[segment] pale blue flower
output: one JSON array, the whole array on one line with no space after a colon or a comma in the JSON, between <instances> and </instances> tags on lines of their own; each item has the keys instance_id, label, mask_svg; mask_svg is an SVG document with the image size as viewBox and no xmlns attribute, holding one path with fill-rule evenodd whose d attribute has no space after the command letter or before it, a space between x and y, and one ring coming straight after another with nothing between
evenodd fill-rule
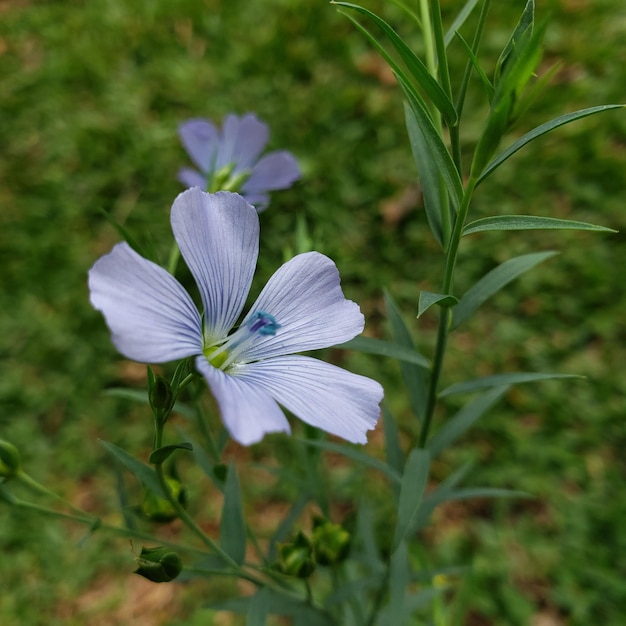
<instances>
[{"instance_id":1,"label":"pale blue flower","mask_svg":"<svg viewBox=\"0 0 626 626\"><path fill-rule=\"evenodd\" d=\"M171 211L171 225L181 253L197 283L203 307L202 316L184 287L167 271L136 253L124 242L96 262L88 274L92 305L103 313L117 349L128 358L145 363L161 363L194 356L196 368L206 379L219 405L223 421L233 438L244 445L259 441L267 432L291 431L279 404L306 422L352 442L366 443L366 434L377 422L383 391L377 382L321 361L293 353L329 347L349 340L363 331L364 319L357 304L344 298L336 265L327 257L315 252L300 254L288 261L271 277L247 315L233 331L247 299L258 255L259 227L257 211L237 194L226 192L210 194L193 187L177 197Z\"/></svg>"},{"instance_id":2,"label":"pale blue flower","mask_svg":"<svg viewBox=\"0 0 626 626\"><path fill-rule=\"evenodd\" d=\"M212 192L226 190L238 192L260 212L270 203L267 192L290 187L301 175L297 162L291 153L284 151L271 152L260 158L269 138L269 128L253 114L249 113L240 117L233 114L226 115L221 131L207 119L190 119L179 126L179 134L184 147L198 169L184 168L179 171L178 178L186 187L197 187Z\"/></svg>"}]
</instances>

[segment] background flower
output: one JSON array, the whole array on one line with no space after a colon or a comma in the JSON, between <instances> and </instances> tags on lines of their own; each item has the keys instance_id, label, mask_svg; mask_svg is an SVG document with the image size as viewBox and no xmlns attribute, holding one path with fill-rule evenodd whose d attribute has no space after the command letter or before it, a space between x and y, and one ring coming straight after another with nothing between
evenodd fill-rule
<instances>
[{"instance_id":1,"label":"background flower","mask_svg":"<svg viewBox=\"0 0 626 626\"><path fill-rule=\"evenodd\" d=\"M240 117L233 114L226 115L221 132L211 121L204 119L191 119L180 125L179 132L183 145L198 169L182 168L178 175L179 180L189 187L197 187L212 192L223 190L239 192L247 201L261 211L269 204L268 192L290 187L301 175L298 165L292 154L286 151L276 151L259 158L269 139L269 127L250 112Z\"/></svg>"}]
</instances>

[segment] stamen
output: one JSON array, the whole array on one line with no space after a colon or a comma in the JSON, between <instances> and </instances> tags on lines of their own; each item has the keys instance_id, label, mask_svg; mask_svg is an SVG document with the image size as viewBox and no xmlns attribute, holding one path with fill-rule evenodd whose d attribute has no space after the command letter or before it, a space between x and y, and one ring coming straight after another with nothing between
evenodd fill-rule
<instances>
[{"instance_id":1,"label":"stamen","mask_svg":"<svg viewBox=\"0 0 626 626\"><path fill-rule=\"evenodd\" d=\"M245 325L241 326L231 335L226 340L222 345L205 346L204 353L208 361L215 367L226 371L250 345L254 343L257 336L267 337L268 336L274 336L281 326L277 321L273 315L263 311L258 311L252 315Z\"/></svg>"},{"instance_id":2,"label":"stamen","mask_svg":"<svg viewBox=\"0 0 626 626\"><path fill-rule=\"evenodd\" d=\"M247 321L247 326L252 333L258 332L259 334L264 336L271 335L275 335L277 330L281 326L272 315L263 311L258 311Z\"/></svg>"}]
</instances>

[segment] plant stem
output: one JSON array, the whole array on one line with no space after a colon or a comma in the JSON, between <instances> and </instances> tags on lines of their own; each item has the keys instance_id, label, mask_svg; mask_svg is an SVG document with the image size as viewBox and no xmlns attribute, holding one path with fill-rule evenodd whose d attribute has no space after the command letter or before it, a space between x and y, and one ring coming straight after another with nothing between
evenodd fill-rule
<instances>
[{"instance_id":1,"label":"plant stem","mask_svg":"<svg viewBox=\"0 0 626 626\"><path fill-rule=\"evenodd\" d=\"M436 405L438 386L444 359L451 318L449 308L442 308L440 314L435 352L429 386L426 407L418 444L420 448L425 448ZM477 181L473 176L468 182L463 197L454 225L446 255L442 294L452 294L453 279L461 236L471 200Z\"/></svg>"},{"instance_id":2,"label":"plant stem","mask_svg":"<svg viewBox=\"0 0 626 626\"><path fill-rule=\"evenodd\" d=\"M163 463L156 463L155 468L160 485L168 501L174 508L178 516L197 537L207 546L222 558L227 564L235 569L241 568L222 548L201 529L180 503L177 498L172 492L166 479L163 467Z\"/></svg>"}]
</instances>

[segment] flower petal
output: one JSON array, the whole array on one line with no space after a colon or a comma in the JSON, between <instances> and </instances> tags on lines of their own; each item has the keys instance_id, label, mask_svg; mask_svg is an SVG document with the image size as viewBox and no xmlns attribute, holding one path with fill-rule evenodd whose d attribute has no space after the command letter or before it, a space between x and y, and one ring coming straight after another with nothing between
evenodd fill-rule
<instances>
[{"instance_id":1,"label":"flower petal","mask_svg":"<svg viewBox=\"0 0 626 626\"><path fill-rule=\"evenodd\" d=\"M301 175L300 169L296 160L290 152L286 151L277 151L265 155L253 168L249 178L242 187L242 193L245 195L280 189L285 189L291 186Z\"/></svg>"},{"instance_id":2,"label":"flower petal","mask_svg":"<svg viewBox=\"0 0 626 626\"><path fill-rule=\"evenodd\" d=\"M257 261L259 240L259 222L256 210L237 194L228 192L206 193L197 188L192 188L179 195L172 206L171 217L172 228L183 257L198 284L204 307L204 324L210 340L222 340L239 317L247 297Z\"/></svg>"},{"instance_id":3,"label":"flower petal","mask_svg":"<svg viewBox=\"0 0 626 626\"><path fill-rule=\"evenodd\" d=\"M235 164L235 173L244 170L250 170L268 141L269 135L268 126L257 118L254 114L249 113L241 117L231 114L227 115L223 124L222 134L215 167L216 172L229 164Z\"/></svg>"},{"instance_id":4,"label":"flower petal","mask_svg":"<svg viewBox=\"0 0 626 626\"><path fill-rule=\"evenodd\" d=\"M339 273L332 260L316 251L298 255L283 265L270 279L243 322L244 325L255 313L260 311L271 314L280 325L275 335L259 335L253 345L244 350L240 356L242 361L250 361L332 346L346 341L361 333L364 327L364 319L357 304L345 298L341 289Z\"/></svg>"},{"instance_id":5,"label":"flower petal","mask_svg":"<svg viewBox=\"0 0 626 626\"><path fill-rule=\"evenodd\" d=\"M177 179L188 188L194 187L198 187L204 190L207 186L207 181L206 177L202 176L199 172L190 168L181 168L178 173Z\"/></svg>"},{"instance_id":6,"label":"flower petal","mask_svg":"<svg viewBox=\"0 0 626 626\"><path fill-rule=\"evenodd\" d=\"M209 120L197 118L199 119L191 119L179 125L179 135L183 145L190 157L202 172L207 173L213 170L213 166L219 142L219 133L216 127Z\"/></svg>"},{"instance_id":7,"label":"flower petal","mask_svg":"<svg viewBox=\"0 0 626 626\"><path fill-rule=\"evenodd\" d=\"M299 418L311 425L355 443L367 443L366 432L374 428L380 415L379 404L383 397L383 388L375 381L313 358L301 356L290 356L270 359L243 365L232 373L232 377L268 394Z\"/></svg>"},{"instance_id":8,"label":"flower petal","mask_svg":"<svg viewBox=\"0 0 626 626\"><path fill-rule=\"evenodd\" d=\"M168 362L200 353L202 349L201 318L191 298L177 280L162 268L139 255L124 242L115 246L110 253L100 258L89 271L90 300L94 307L102 312L111 331L114 344L124 356L137 361L149 363Z\"/></svg>"},{"instance_id":9,"label":"flower petal","mask_svg":"<svg viewBox=\"0 0 626 626\"><path fill-rule=\"evenodd\" d=\"M206 379L219 406L223 421L233 439L244 445L249 445L260 441L266 433L275 432L283 432L290 433L290 427L284 414L274 399L264 390L253 382L242 378L230 376L222 371L211 366L204 357L200 356L196 359L196 366L198 370Z\"/></svg>"}]
</instances>

